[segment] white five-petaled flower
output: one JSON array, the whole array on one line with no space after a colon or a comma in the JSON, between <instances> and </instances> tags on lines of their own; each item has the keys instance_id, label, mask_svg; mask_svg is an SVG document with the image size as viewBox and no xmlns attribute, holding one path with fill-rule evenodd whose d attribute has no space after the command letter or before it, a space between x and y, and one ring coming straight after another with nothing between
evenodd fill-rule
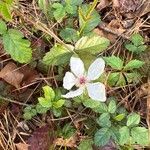
<instances>
[{"instance_id":1,"label":"white five-petaled flower","mask_svg":"<svg viewBox=\"0 0 150 150\"><path fill-rule=\"evenodd\" d=\"M81 59L76 57L71 57L70 62L70 66L71 72L66 72L66 73L63 79L63 87L68 90L70 90L66 95L61 95L65 98L72 98L81 95L87 87L88 94L91 99L104 102L105 100L106 102L106 96L105 85L99 82L93 83L94 80L98 79L103 72L104 72L105 64L104 60L101 58L97 58L90 66L87 72L85 72L84 64L83 63ZM71 90L73 88L71 87L75 86L78 88L75 90Z\"/></svg>"}]
</instances>

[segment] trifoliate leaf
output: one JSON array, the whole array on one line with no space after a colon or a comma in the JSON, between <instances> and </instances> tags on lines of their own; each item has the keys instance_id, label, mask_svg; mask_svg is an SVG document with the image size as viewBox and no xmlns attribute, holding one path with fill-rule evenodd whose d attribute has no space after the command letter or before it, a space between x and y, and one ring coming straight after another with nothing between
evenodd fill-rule
<instances>
[{"instance_id":1,"label":"trifoliate leaf","mask_svg":"<svg viewBox=\"0 0 150 150\"><path fill-rule=\"evenodd\" d=\"M124 70L128 70L137 69L143 66L144 64L144 62L139 60L135 60L137 59L133 60L132 60L125 65Z\"/></svg>"},{"instance_id":2,"label":"trifoliate leaf","mask_svg":"<svg viewBox=\"0 0 150 150\"><path fill-rule=\"evenodd\" d=\"M79 23L80 29L83 29L82 33L83 31L83 33L87 33L94 29L100 22L101 21L100 19L100 15L95 11L97 10L93 10L93 11L89 17L88 14L89 16L88 12L89 14L90 5L82 5L79 11ZM88 15L88 19L87 17Z\"/></svg>"},{"instance_id":3,"label":"trifoliate leaf","mask_svg":"<svg viewBox=\"0 0 150 150\"><path fill-rule=\"evenodd\" d=\"M123 68L123 62L120 58L113 55L113 56L108 57L104 57L104 59L108 65L112 67L113 69L120 70Z\"/></svg>"},{"instance_id":4,"label":"trifoliate leaf","mask_svg":"<svg viewBox=\"0 0 150 150\"><path fill-rule=\"evenodd\" d=\"M92 54L96 54L101 52L106 49L109 45L110 44L109 40L103 37L98 36L94 36L90 37L86 36L84 38L83 36L80 40L79 39L75 45L75 49L77 53L84 52L82 51L87 52L88 52Z\"/></svg>"},{"instance_id":5,"label":"trifoliate leaf","mask_svg":"<svg viewBox=\"0 0 150 150\"><path fill-rule=\"evenodd\" d=\"M62 19L66 16L66 12L65 9L63 5L59 3L55 3L51 6L55 9L53 13L55 19L58 21L62 21Z\"/></svg>"},{"instance_id":6,"label":"trifoliate leaf","mask_svg":"<svg viewBox=\"0 0 150 150\"><path fill-rule=\"evenodd\" d=\"M1 20L0 21L0 34L2 34L6 33L7 29L7 26L5 22Z\"/></svg>"},{"instance_id":7,"label":"trifoliate leaf","mask_svg":"<svg viewBox=\"0 0 150 150\"><path fill-rule=\"evenodd\" d=\"M130 136L129 128L126 126L123 127L119 129L120 136L119 141L120 145L128 144Z\"/></svg>"},{"instance_id":8,"label":"trifoliate leaf","mask_svg":"<svg viewBox=\"0 0 150 150\"><path fill-rule=\"evenodd\" d=\"M137 34L133 34L131 37L131 40L134 45L137 46L144 44L143 40L144 42L144 40L142 36L140 34L136 33Z\"/></svg>"},{"instance_id":9,"label":"trifoliate leaf","mask_svg":"<svg viewBox=\"0 0 150 150\"><path fill-rule=\"evenodd\" d=\"M127 126L131 126L138 125L140 121L140 115L139 115L135 113L132 113L128 116L127 121Z\"/></svg>"},{"instance_id":10,"label":"trifoliate leaf","mask_svg":"<svg viewBox=\"0 0 150 150\"><path fill-rule=\"evenodd\" d=\"M62 45L57 44L57 45L54 46L50 51L51 52L47 52L43 59L43 62L47 65L57 65L66 64L64 63L69 62L70 58L72 55L71 51L70 51L65 47ZM69 45L66 45L72 50L73 50L73 46Z\"/></svg>"},{"instance_id":11,"label":"trifoliate leaf","mask_svg":"<svg viewBox=\"0 0 150 150\"><path fill-rule=\"evenodd\" d=\"M107 144L109 142L111 135L111 131L110 133L109 128L101 128L101 129L97 131L94 137L94 141L95 145L99 146L103 146Z\"/></svg>"},{"instance_id":12,"label":"trifoliate leaf","mask_svg":"<svg viewBox=\"0 0 150 150\"><path fill-rule=\"evenodd\" d=\"M135 127L131 129L131 135L134 141L138 144L144 146L146 146L150 144L149 133L148 134L148 129L147 129L144 127Z\"/></svg>"},{"instance_id":13,"label":"trifoliate leaf","mask_svg":"<svg viewBox=\"0 0 150 150\"><path fill-rule=\"evenodd\" d=\"M22 38L24 37L20 31L12 29L9 29L7 33L3 35L3 40L4 48L7 53L11 55L12 59L21 63L29 63L32 57L32 51L30 47L30 42L27 40Z\"/></svg>"}]
</instances>

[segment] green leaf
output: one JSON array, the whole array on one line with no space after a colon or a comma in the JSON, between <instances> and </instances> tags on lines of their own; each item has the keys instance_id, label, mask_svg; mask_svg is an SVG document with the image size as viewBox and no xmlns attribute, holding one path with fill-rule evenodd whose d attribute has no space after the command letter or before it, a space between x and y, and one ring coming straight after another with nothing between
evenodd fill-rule
<instances>
[{"instance_id":1,"label":"green leaf","mask_svg":"<svg viewBox=\"0 0 150 150\"><path fill-rule=\"evenodd\" d=\"M37 113L41 114L45 114L49 109L50 108L43 107L39 102L36 106L36 109Z\"/></svg>"},{"instance_id":2,"label":"green leaf","mask_svg":"<svg viewBox=\"0 0 150 150\"><path fill-rule=\"evenodd\" d=\"M48 86L44 86L43 89L44 93L44 97L47 99L49 99L53 100L55 98L55 94L54 90L50 87Z\"/></svg>"},{"instance_id":3,"label":"green leaf","mask_svg":"<svg viewBox=\"0 0 150 150\"><path fill-rule=\"evenodd\" d=\"M7 30L7 26L5 22L1 20L0 21L0 34L5 34Z\"/></svg>"},{"instance_id":4,"label":"green leaf","mask_svg":"<svg viewBox=\"0 0 150 150\"><path fill-rule=\"evenodd\" d=\"M78 150L93 150L92 146L93 144L93 140L89 139L83 139L80 143L78 147Z\"/></svg>"},{"instance_id":5,"label":"green leaf","mask_svg":"<svg viewBox=\"0 0 150 150\"><path fill-rule=\"evenodd\" d=\"M69 5L71 4L66 4L65 9L65 10L68 14L72 14L72 15L76 13L77 9L77 6Z\"/></svg>"},{"instance_id":6,"label":"green leaf","mask_svg":"<svg viewBox=\"0 0 150 150\"><path fill-rule=\"evenodd\" d=\"M78 39L78 35L76 30L72 28L66 28L62 30L61 29L60 36L61 38L67 42L76 42Z\"/></svg>"},{"instance_id":7,"label":"green leaf","mask_svg":"<svg viewBox=\"0 0 150 150\"><path fill-rule=\"evenodd\" d=\"M110 114L108 113L103 113L103 115L102 113L98 119L97 118L97 123L102 127L109 127L107 128L111 127Z\"/></svg>"},{"instance_id":8,"label":"green leaf","mask_svg":"<svg viewBox=\"0 0 150 150\"><path fill-rule=\"evenodd\" d=\"M100 105L96 107L95 106L92 110L97 113L106 113L108 110L107 105L104 103L100 102Z\"/></svg>"},{"instance_id":9,"label":"green leaf","mask_svg":"<svg viewBox=\"0 0 150 150\"><path fill-rule=\"evenodd\" d=\"M137 72L132 72L130 73L124 73L125 76L128 82L129 83L133 82L138 83L140 81L141 77L141 75Z\"/></svg>"},{"instance_id":10,"label":"green leaf","mask_svg":"<svg viewBox=\"0 0 150 150\"><path fill-rule=\"evenodd\" d=\"M24 37L20 31L12 29L9 29L7 33L3 35L3 40L4 48L8 54L10 54L13 60L17 61L21 63L29 63L32 57L32 51L30 47L30 42L27 40L22 38L24 38Z\"/></svg>"},{"instance_id":11,"label":"green leaf","mask_svg":"<svg viewBox=\"0 0 150 150\"><path fill-rule=\"evenodd\" d=\"M125 86L126 85L126 81L124 76L121 72L119 75L118 83L117 81L116 86Z\"/></svg>"},{"instance_id":12,"label":"green leaf","mask_svg":"<svg viewBox=\"0 0 150 150\"><path fill-rule=\"evenodd\" d=\"M75 49L77 53L84 52L82 51L87 52L88 52L92 54L96 54L101 52L106 49L109 45L110 44L109 40L103 37L98 36L94 36L90 37L86 36L84 38L83 36L80 40L79 39L75 45Z\"/></svg>"},{"instance_id":13,"label":"green leaf","mask_svg":"<svg viewBox=\"0 0 150 150\"><path fill-rule=\"evenodd\" d=\"M132 114L128 115L127 122L127 126L131 126L138 125L140 121L140 115L139 115L135 113L130 113Z\"/></svg>"},{"instance_id":14,"label":"green leaf","mask_svg":"<svg viewBox=\"0 0 150 150\"><path fill-rule=\"evenodd\" d=\"M128 70L137 69L143 66L144 64L144 62L139 60L135 60L137 59L133 60L132 60L125 65L124 70Z\"/></svg>"},{"instance_id":15,"label":"green leaf","mask_svg":"<svg viewBox=\"0 0 150 150\"><path fill-rule=\"evenodd\" d=\"M5 2L1 2L0 0L0 14L2 14L3 18L7 21L11 21L12 18L11 13L11 5Z\"/></svg>"},{"instance_id":16,"label":"green leaf","mask_svg":"<svg viewBox=\"0 0 150 150\"><path fill-rule=\"evenodd\" d=\"M137 54L138 51L137 46L134 45L130 43L131 44L125 44L125 48L131 52L136 52Z\"/></svg>"},{"instance_id":17,"label":"green leaf","mask_svg":"<svg viewBox=\"0 0 150 150\"><path fill-rule=\"evenodd\" d=\"M147 46L145 45L141 45L137 47L137 52L140 53L146 50L147 48Z\"/></svg>"},{"instance_id":18,"label":"green leaf","mask_svg":"<svg viewBox=\"0 0 150 150\"><path fill-rule=\"evenodd\" d=\"M47 12L47 4L46 0L38 0L38 5L41 10L46 14Z\"/></svg>"},{"instance_id":19,"label":"green leaf","mask_svg":"<svg viewBox=\"0 0 150 150\"><path fill-rule=\"evenodd\" d=\"M62 113L62 109L57 109L53 107L52 111L55 117L60 117Z\"/></svg>"},{"instance_id":20,"label":"green leaf","mask_svg":"<svg viewBox=\"0 0 150 150\"><path fill-rule=\"evenodd\" d=\"M139 144L143 146L146 146L150 144L149 133L148 134L148 129L147 129L144 127L135 127L131 129L131 135L134 141L138 143L136 144Z\"/></svg>"},{"instance_id":21,"label":"green leaf","mask_svg":"<svg viewBox=\"0 0 150 150\"><path fill-rule=\"evenodd\" d=\"M113 114L114 113L115 113L117 106L116 105L116 101L115 100L111 100L109 103L108 108L108 112Z\"/></svg>"},{"instance_id":22,"label":"green leaf","mask_svg":"<svg viewBox=\"0 0 150 150\"><path fill-rule=\"evenodd\" d=\"M72 55L72 54L67 48L62 45L57 44L57 45L54 46L50 51L51 52L47 52L43 59L43 62L47 65L57 65L66 64L64 63L69 62L70 58ZM69 48L73 50L73 46L69 45L67 45Z\"/></svg>"},{"instance_id":23,"label":"green leaf","mask_svg":"<svg viewBox=\"0 0 150 150\"><path fill-rule=\"evenodd\" d=\"M92 100L93 99L86 99L83 101L83 105L88 108L92 108L93 109L99 106L100 104L100 102Z\"/></svg>"},{"instance_id":24,"label":"green leaf","mask_svg":"<svg viewBox=\"0 0 150 150\"><path fill-rule=\"evenodd\" d=\"M117 82L119 79L120 73L118 72L113 72L115 73L110 73L108 77L108 84L111 86L115 86Z\"/></svg>"},{"instance_id":25,"label":"green leaf","mask_svg":"<svg viewBox=\"0 0 150 150\"><path fill-rule=\"evenodd\" d=\"M61 22L64 17L66 16L66 12L64 6L62 4L58 3L55 3L51 6L55 9L53 13L54 17L56 20Z\"/></svg>"},{"instance_id":26,"label":"green leaf","mask_svg":"<svg viewBox=\"0 0 150 150\"><path fill-rule=\"evenodd\" d=\"M144 42L144 40L142 36L140 34L136 33L137 34L133 34L131 37L131 40L134 45L137 46L144 44L143 40Z\"/></svg>"},{"instance_id":27,"label":"green leaf","mask_svg":"<svg viewBox=\"0 0 150 150\"><path fill-rule=\"evenodd\" d=\"M123 127L119 129L120 136L119 141L120 145L128 144L130 136L129 128L126 126Z\"/></svg>"},{"instance_id":28,"label":"green leaf","mask_svg":"<svg viewBox=\"0 0 150 150\"><path fill-rule=\"evenodd\" d=\"M94 137L94 141L95 145L99 146L103 146L107 144L109 142L111 135L109 129L110 128L101 128L101 129L97 131Z\"/></svg>"},{"instance_id":29,"label":"green leaf","mask_svg":"<svg viewBox=\"0 0 150 150\"><path fill-rule=\"evenodd\" d=\"M31 120L32 118L32 114L29 112L27 112L23 114L23 118L26 120Z\"/></svg>"},{"instance_id":30,"label":"green leaf","mask_svg":"<svg viewBox=\"0 0 150 150\"><path fill-rule=\"evenodd\" d=\"M101 21L100 16L96 11L97 10L93 10L93 11L89 17L87 19L88 14L89 15L88 13L91 6L89 5L82 5L79 12L79 23L80 29L83 29L82 33L83 31L83 33L87 33L93 30L100 22ZM82 16L81 14L82 11Z\"/></svg>"},{"instance_id":31,"label":"green leaf","mask_svg":"<svg viewBox=\"0 0 150 150\"><path fill-rule=\"evenodd\" d=\"M71 5L76 5L74 6L81 5L83 2L83 0L65 0L65 2L70 4Z\"/></svg>"},{"instance_id":32,"label":"green leaf","mask_svg":"<svg viewBox=\"0 0 150 150\"><path fill-rule=\"evenodd\" d=\"M60 99L60 100L53 102L53 107L58 108L62 107L64 105L65 101L64 99Z\"/></svg>"},{"instance_id":33,"label":"green leaf","mask_svg":"<svg viewBox=\"0 0 150 150\"><path fill-rule=\"evenodd\" d=\"M120 70L123 68L123 62L120 58L113 55L113 56L108 57L104 57L104 59L108 65L112 67L113 69Z\"/></svg>"},{"instance_id":34,"label":"green leaf","mask_svg":"<svg viewBox=\"0 0 150 150\"><path fill-rule=\"evenodd\" d=\"M114 120L118 121L122 121L125 117L125 114L123 113L121 114L120 114L114 117Z\"/></svg>"},{"instance_id":35,"label":"green leaf","mask_svg":"<svg viewBox=\"0 0 150 150\"><path fill-rule=\"evenodd\" d=\"M41 104L43 108L44 107L48 108L52 107L52 104L51 99L47 99L43 97L39 97L38 100L40 104L40 106Z\"/></svg>"}]
</instances>

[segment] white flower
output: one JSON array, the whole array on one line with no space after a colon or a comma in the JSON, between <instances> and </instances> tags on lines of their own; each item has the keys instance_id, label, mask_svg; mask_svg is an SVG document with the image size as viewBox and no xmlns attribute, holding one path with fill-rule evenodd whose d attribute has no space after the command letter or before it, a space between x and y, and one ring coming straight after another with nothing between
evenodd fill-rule
<instances>
[{"instance_id":1,"label":"white flower","mask_svg":"<svg viewBox=\"0 0 150 150\"><path fill-rule=\"evenodd\" d=\"M71 72L66 72L66 73L63 79L63 87L68 90L72 90L70 89L74 86L76 86L78 90L70 91L65 95L61 95L65 98L72 98L80 95L85 91L83 90L87 89L89 97L94 100L101 101L103 102L106 101L106 96L105 85L99 82L93 83L92 82L100 77L100 75L104 72L105 64L104 60L101 58L97 58L90 66L87 72L85 72L84 64L83 63L81 59L76 57L71 57L70 62L70 64Z\"/></svg>"}]
</instances>

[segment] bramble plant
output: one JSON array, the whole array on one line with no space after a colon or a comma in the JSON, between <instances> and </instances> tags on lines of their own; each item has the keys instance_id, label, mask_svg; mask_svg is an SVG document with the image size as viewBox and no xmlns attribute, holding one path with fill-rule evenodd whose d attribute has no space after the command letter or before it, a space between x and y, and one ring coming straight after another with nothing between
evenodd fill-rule
<instances>
[{"instance_id":1,"label":"bramble plant","mask_svg":"<svg viewBox=\"0 0 150 150\"><path fill-rule=\"evenodd\" d=\"M146 50L147 48L146 44L145 46L144 43L144 39L140 34L136 33L132 35L130 39L131 43L127 44L125 44L125 48L131 52L138 54Z\"/></svg>"}]
</instances>

